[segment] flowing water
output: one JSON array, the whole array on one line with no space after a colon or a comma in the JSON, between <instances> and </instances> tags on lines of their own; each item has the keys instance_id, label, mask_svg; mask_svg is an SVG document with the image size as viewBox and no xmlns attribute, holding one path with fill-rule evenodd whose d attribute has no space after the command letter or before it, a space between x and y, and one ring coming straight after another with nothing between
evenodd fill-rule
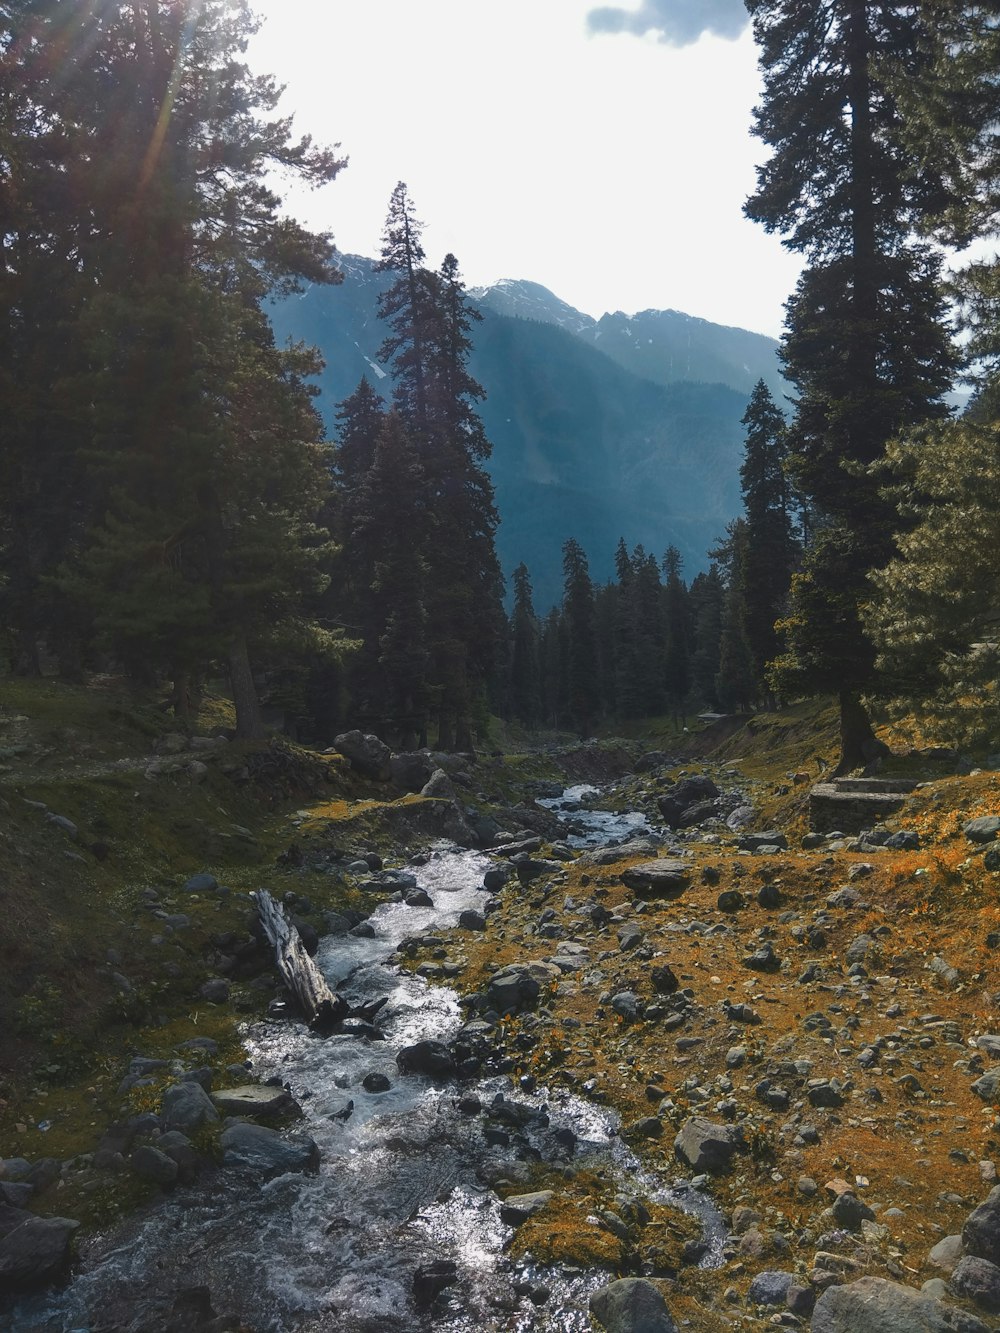
<instances>
[{"instance_id":1,"label":"flowing water","mask_svg":"<svg viewBox=\"0 0 1000 1333\"><path fill-rule=\"evenodd\" d=\"M440 847L416 873L434 906L381 905L370 918L374 937L326 937L317 958L326 976L356 1002L387 996L380 1018L384 1042L344 1036L316 1039L302 1025L286 1021L254 1023L245 1036L256 1077L281 1076L301 1103L306 1117L295 1128L316 1140L323 1160L317 1175L286 1174L262 1185L226 1170L163 1198L152 1210L87 1245L80 1270L65 1289L23 1302L6 1326L14 1333L98 1333L102 1328L144 1333L162 1323L179 1288L207 1285L216 1311L238 1314L259 1333L380 1333L431 1328L456 1332L590 1329L588 1295L608 1280L607 1273L514 1265L504 1254L512 1230L500 1220L498 1198L483 1182L531 1160L566 1161L565 1129L576 1135L572 1163L613 1171L625 1188L698 1213L710 1245L704 1266L719 1264L723 1227L708 1198L684 1185L647 1177L618 1135L615 1115L566 1091L537 1089L529 1096L500 1076L455 1085L397 1073L397 1049L424 1038L451 1039L465 1021L455 992L396 969L392 958L400 941L415 934L448 930L466 908L483 905L482 877L490 861L480 853ZM463 1113L457 1101L473 1093L486 1105L498 1095L544 1112L500 1144L486 1142L483 1117ZM593 845L643 832L642 818L581 809L572 814L584 829L577 844ZM428 1311L414 1302L413 1277L417 1268L444 1259L456 1263L456 1280ZM382 1093L366 1092L361 1081L372 1072L386 1075L392 1087ZM549 804L576 803L595 789L574 787ZM541 1309L513 1293L514 1283L544 1299Z\"/></svg>"}]
</instances>

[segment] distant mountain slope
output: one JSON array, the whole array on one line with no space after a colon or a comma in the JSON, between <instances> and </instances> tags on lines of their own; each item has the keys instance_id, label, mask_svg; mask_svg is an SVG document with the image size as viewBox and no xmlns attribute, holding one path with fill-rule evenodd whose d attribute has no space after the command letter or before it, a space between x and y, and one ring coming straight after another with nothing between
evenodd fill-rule
<instances>
[{"instance_id":1,"label":"distant mountain slope","mask_svg":"<svg viewBox=\"0 0 1000 1333\"><path fill-rule=\"evenodd\" d=\"M496 312L490 301L479 301L485 317L477 327L470 369L488 391L480 410L494 449L490 465L501 519L497 548L507 576L522 558L531 570L538 608L543 611L561 597L561 545L574 535L589 554L593 576L600 581L612 575L614 550L620 536L631 546L640 541L659 556L670 543L681 549L689 576L706 565L705 553L740 507L738 471L743 437L740 421L750 390L721 383L659 382L625 367L605 349L612 341L590 337L604 322L591 321L535 284L516 284L518 298L534 291L541 306L563 318L527 319ZM388 400L392 387L376 357L386 330L376 316L377 296L385 281L365 258L344 258L345 282L338 288L314 288L273 308L272 317L278 338L292 337L318 345L326 360L319 404L333 432L335 404L351 394L363 373Z\"/></svg>"},{"instance_id":2,"label":"distant mountain slope","mask_svg":"<svg viewBox=\"0 0 1000 1333\"><path fill-rule=\"evenodd\" d=\"M684 381L724 384L748 395L759 378L763 378L779 401L789 388L780 375L776 341L764 335L720 325L676 311L647 309L631 316L622 312L606 313L598 320L573 308L538 283L504 279L488 287L472 289L470 296L481 307L506 316L555 324L594 345L625 369L662 385Z\"/></svg>"}]
</instances>

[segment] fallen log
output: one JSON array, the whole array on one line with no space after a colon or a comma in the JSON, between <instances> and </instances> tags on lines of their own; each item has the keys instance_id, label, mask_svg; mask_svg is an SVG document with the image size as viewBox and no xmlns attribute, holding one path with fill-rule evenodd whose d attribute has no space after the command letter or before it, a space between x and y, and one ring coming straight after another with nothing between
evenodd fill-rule
<instances>
[{"instance_id":1,"label":"fallen log","mask_svg":"<svg viewBox=\"0 0 1000 1333\"><path fill-rule=\"evenodd\" d=\"M304 946L297 929L268 891L262 889L251 892L264 933L274 949L276 965L282 980L300 1008L311 1030L321 1035L329 1035L346 1019L358 1019L370 1024L387 1000L386 996L354 1007L343 995L332 990Z\"/></svg>"},{"instance_id":2,"label":"fallen log","mask_svg":"<svg viewBox=\"0 0 1000 1333\"><path fill-rule=\"evenodd\" d=\"M265 889L252 892L262 927L275 952L276 965L282 980L297 1002L311 1030L324 1034L333 1030L339 1022L350 1015L350 1006L345 998L332 990L304 946L298 931L288 918L284 910Z\"/></svg>"}]
</instances>

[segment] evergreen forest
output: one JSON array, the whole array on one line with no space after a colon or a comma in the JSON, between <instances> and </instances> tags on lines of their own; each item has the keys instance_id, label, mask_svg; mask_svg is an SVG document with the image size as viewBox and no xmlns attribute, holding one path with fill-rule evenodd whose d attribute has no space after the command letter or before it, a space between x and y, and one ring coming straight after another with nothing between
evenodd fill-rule
<instances>
[{"instance_id":1,"label":"evergreen forest","mask_svg":"<svg viewBox=\"0 0 1000 1333\"><path fill-rule=\"evenodd\" d=\"M531 580L554 572L500 567L482 390L468 366L479 319L454 255L427 267L417 206L403 182L390 198L378 261L386 385L360 380L327 432L315 405L318 350L274 336L271 302L341 278L331 234L311 232L283 213L280 180L332 183L346 163L276 113L279 88L244 62L255 19L240 0L93 6L24 0L1 9L0 195L3 205L0 499L0 661L6 674L78 680L108 672L163 691L182 726L196 713L207 685L225 680L244 739L277 725L318 746L355 727L402 749L490 747L491 718L584 736L623 720L743 712L829 692L839 699L844 773L877 757L871 709L926 711L952 739L981 738L997 725L997 265L985 259L961 266L961 251L997 231L999 18L993 5L749 0L765 85L753 126L767 153L744 212L805 259L779 348L786 398L760 379L743 414L742 509L690 574L668 531L655 551L621 533L610 582L595 584L579 541L564 543L561 604L535 609ZM962 377L975 388L970 407L956 418L945 398Z\"/></svg>"}]
</instances>

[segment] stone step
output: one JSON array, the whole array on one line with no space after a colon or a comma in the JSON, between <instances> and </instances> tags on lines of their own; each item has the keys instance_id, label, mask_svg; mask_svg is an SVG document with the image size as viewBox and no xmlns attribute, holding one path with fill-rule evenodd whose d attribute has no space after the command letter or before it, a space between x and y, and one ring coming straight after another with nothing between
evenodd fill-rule
<instances>
[{"instance_id":1,"label":"stone step","mask_svg":"<svg viewBox=\"0 0 1000 1333\"><path fill-rule=\"evenodd\" d=\"M811 831L822 833L838 830L848 834L856 834L881 822L902 808L912 787L904 791L898 788L886 790L844 790L841 781L817 784L810 791L809 814Z\"/></svg>"}]
</instances>

